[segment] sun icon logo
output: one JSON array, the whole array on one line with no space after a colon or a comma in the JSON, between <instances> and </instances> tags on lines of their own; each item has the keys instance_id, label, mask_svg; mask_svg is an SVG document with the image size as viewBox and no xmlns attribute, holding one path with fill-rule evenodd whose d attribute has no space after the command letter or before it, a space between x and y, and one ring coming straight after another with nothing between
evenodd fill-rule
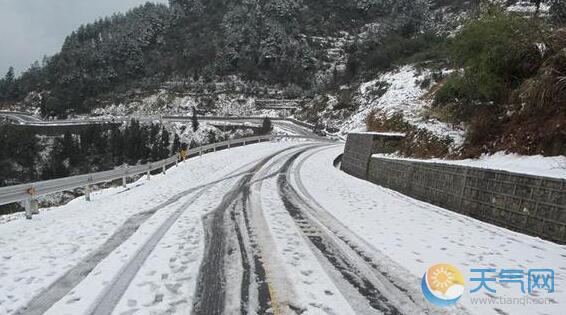
<instances>
[{"instance_id":1,"label":"sun icon logo","mask_svg":"<svg viewBox=\"0 0 566 315\"><path fill-rule=\"evenodd\" d=\"M453 283L453 279L454 279L453 273L443 266L433 271L431 278L433 283L434 287L442 288L446 288L450 287Z\"/></svg>"},{"instance_id":2,"label":"sun icon logo","mask_svg":"<svg viewBox=\"0 0 566 315\"><path fill-rule=\"evenodd\" d=\"M447 264L437 264L428 269L423 276L421 285L424 295L428 301L438 306L448 306L456 303L464 293L464 279L460 271L454 266Z\"/></svg>"}]
</instances>

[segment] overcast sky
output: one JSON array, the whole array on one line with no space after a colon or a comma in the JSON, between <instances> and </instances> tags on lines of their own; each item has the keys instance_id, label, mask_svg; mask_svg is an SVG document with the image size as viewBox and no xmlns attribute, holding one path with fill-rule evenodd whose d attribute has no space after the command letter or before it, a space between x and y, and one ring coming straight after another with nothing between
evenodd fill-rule
<instances>
[{"instance_id":1,"label":"overcast sky","mask_svg":"<svg viewBox=\"0 0 566 315\"><path fill-rule=\"evenodd\" d=\"M148 2L148 0L0 0L0 77L4 75L10 66L14 67L18 73L26 69L36 60L42 61L44 55L51 55L59 51L66 36L82 24L92 22L101 17L108 16L115 12L124 12L138 5ZM151 0L151 2L168 3L168 0Z\"/></svg>"}]
</instances>

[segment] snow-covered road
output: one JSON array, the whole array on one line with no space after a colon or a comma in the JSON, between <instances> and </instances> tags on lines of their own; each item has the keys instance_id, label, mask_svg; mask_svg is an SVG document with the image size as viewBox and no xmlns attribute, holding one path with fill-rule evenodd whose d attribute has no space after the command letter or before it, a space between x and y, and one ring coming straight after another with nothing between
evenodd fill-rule
<instances>
[{"instance_id":1,"label":"snow-covered road","mask_svg":"<svg viewBox=\"0 0 566 315\"><path fill-rule=\"evenodd\" d=\"M562 314L566 297L562 284L566 279L566 247L506 230L418 201L350 176L333 167L333 160L344 150L342 145L308 142L280 142L260 144L213 153L190 160L148 181L141 179L127 189L114 188L96 192L91 203L78 199L65 206L45 210L31 221L17 219L0 224L0 314L216 314L449 314ZM476 304L467 291L456 306L442 309L427 303L421 291L421 277L427 268L438 263L450 263L459 268L469 280L469 268L552 268L555 272L556 291L545 305L496 304ZM497 286L497 295L517 296L516 284Z\"/></svg>"}]
</instances>

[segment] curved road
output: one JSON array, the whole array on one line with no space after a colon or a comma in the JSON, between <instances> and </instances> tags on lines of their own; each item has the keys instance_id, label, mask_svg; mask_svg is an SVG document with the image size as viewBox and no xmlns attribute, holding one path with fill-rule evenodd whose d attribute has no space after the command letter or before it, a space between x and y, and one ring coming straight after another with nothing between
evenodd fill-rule
<instances>
[{"instance_id":1,"label":"curved road","mask_svg":"<svg viewBox=\"0 0 566 315\"><path fill-rule=\"evenodd\" d=\"M554 255L553 261L564 262L566 254L563 248L468 218L412 199L349 176L332 168L334 160L344 148L339 145L313 139L307 142L289 142L265 143L218 152L191 160L150 181L141 181L129 191L115 190L113 195L96 196L90 204L74 209L80 202L43 213L33 222L35 235L31 239L29 222L12 224L10 244L0 242L0 248L16 253L0 257L0 267L16 275L12 282L8 272L2 273L0 287L10 299L0 298L0 313L13 314L268 314L495 314L515 314L499 305L485 305L480 309L466 301L449 308L436 308L425 300L421 291L421 268L434 262L443 252L456 261L476 255L482 258L489 249L490 257L508 263L523 263L536 260L537 255ZM109 236L80 260L68 261L91 235L81 233L88 225L104 223L86 220L98 212L101 217L109 216L115 228L99 228ZM65 245L47 228L66 220L65 225L76 239L64 239ZM40 273L24 276L42 268L29 259L36 256L50 268L57 266L65 270L58 276ZM26 288L26 301L14 302L12 292ZM26 238L29 251L21 251L12 244ZM558 311L558 302L545 307ZM499 245L498 238L514 245ZM502 246L510 252L497 252ZM443 229L437 229L437 222L442 222ZM117 212L124 215L114 221ZM56 215L67 210L70 215Z\"/></svg>"},{"instance_id":2,"label":"curved road","mask_svg":"<svg viewBox=\"0 0 566 315\"><path fill-rule=\"evenodd\" d=\"M136 230L162 209L178 203L176 208L157 228L132 258L121 267L119 274L108 283L88 308L87 313L100 315L115 313L146 263L171 230L198 200L206 197L214 187L223 191L217 206L203 215L204 249L197 276L194 280L195 291L190 309L193 314L300 314L318 308L302 299L303 290L290 275L278 272L286 263L280 255L275 255L271 250L280 241L274 235L274 223L267 212L285 216L300 234L301 244L310 264L319 266L317 271L304 271L307 283L315 281L312 272L328 286L324 295L338 295L344 300L335 308L362 314L408 314L415 310L427 310L422 300L411 296L405 288L380 270L370 257L371 249L357 239L355 235L326 213L309 194L302 184L298 175L303 162L311 155L332 145L324 142L290 143L286 148L259 158L249 165L207 184L189 188L156 207L132 217L100 248L78 264L15 313L20 314L33 314L54 313L54 306L61 303L80 284L87 281L92 270L132 237ZM304 136L314 136L308 129L286 121L276 121L276 125L284 132ZM262 199L269 195L274 206L266 208ZM25 123L29 121L17 114L12 115ZM164 296L156 295L155 300L159 302Z\"/></svg>"},{"instance_id":3,"label":"curved road","mask_svg":"<svg viewBox=\"0 0 566 315\"><path fill-rule=\"evenodd\" d=\"M149 116L143 117L118 117L114 119L59 120L48 121L42 120L28 113L0 111L0 116L13 122L19 125L51 127L60 126L82 126L92 124L100 124L109 123L126 122L133 118L143 121L151 121L160 120L170 122L187 122L191 121L192 117L176 116L166 116L162 118ZM274 117L272 122L274 126L280 129L283 133L287 134L303 136L315 136L311 129L299 125L289 120ZM250 123L261 124L264 118L258 117L199 117L198 119L202 121L217 122Z\"/></svg>"}]
</instances>

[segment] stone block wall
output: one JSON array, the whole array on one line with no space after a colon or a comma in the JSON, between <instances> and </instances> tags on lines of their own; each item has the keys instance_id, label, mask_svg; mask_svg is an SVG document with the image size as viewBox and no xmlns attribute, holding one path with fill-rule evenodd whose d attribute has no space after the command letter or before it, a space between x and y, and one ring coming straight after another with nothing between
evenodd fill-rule
<instances>
[{"instance_id":1,"label":"stone block wall","mask_svg":"<svg viewBox=\"0 0 566 315\"><path fill-rule=\"evenodd\" d=\"M348 134L347 140L344 153L342 160L342 170L351 175L363 179L367 179L370 159L372 154L381 153L391 153L396 151L396 148L399 143L405 136L401 134L395 134L368 132L362 133L352 133Z\"/></svg>"},{"instance_id":2,"label":"stone block wall","mask_svg":"<svg viewBox=\"0 0 566 315\"><path fill-rule=\"evenodd\" d=\"M519 174L502 171L444 164L371 157L369 165L367 179L381 186L395 190L409 196L477 219L520 232L536 236L566 245L566 180Z\"/></svg>"}]
</instances>

